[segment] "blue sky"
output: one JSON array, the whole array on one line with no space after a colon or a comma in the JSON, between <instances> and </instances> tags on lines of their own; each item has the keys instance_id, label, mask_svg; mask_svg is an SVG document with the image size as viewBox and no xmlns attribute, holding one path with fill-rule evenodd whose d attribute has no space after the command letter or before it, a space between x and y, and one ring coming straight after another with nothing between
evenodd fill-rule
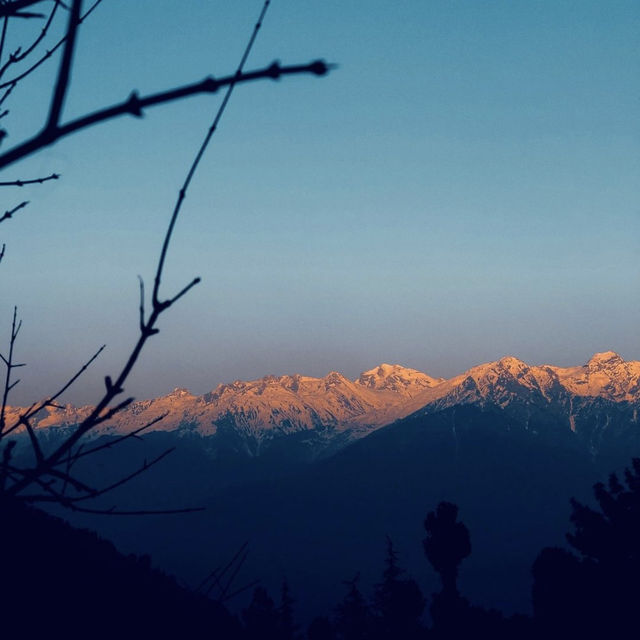
<instances>
[{"instance_id":1,"label":"blue sky","mask_svg":"<svg viewBox=\"0 0 640 640\"><path fill-rule=\"evenodd\" d=\"M321 57L341 65L331 76L258 83L238 89L187 198L167 263L166 292L171 293L198 274L204 281L166 315L132 377L129 391L140 398L158 395L181 385L201 394L221 382L285 373L324 375L333 368L353 377L383 361L415 367L433 375L450 376L478 363L510 354L536 364L583 364L594 351L615 350L628 359L640 359L637 329L640 313L639 95L638 91L640 4L629 1L484 1L312 2L274 1L247 66L304 62ZM107 353L66 399L91 403L105 374L115 372L137 335L137 274L151 281L161 240L180 182L221 98L204 96L149 111L143 120L125 118L88 130L6 170L3 179L61 172L64 179L35 188L3 192L6 209L24 198L31 206L0 228L8 252L1 266L0 314L7 336L13 303L25 321L18 354L29 364L13 399L24 403L48 393L103 342ZM82 28L66 118L122 99L134 88L144 93L233 71L261 6L260 2L106 0ZM7 147L43 122L54 65L45 66L12 98Z\"/></svg>"}]
</instances>

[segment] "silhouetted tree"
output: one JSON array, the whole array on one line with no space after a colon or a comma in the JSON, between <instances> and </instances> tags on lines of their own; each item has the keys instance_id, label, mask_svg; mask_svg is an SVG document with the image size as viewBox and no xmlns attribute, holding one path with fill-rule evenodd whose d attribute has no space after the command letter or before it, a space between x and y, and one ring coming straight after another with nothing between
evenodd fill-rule
<instances>
[{"instance_id":1,"label":"silhouetted tree","mask_svg":"<svg viewBox=\"0 0 640 640\"><path fill-rule=\"evenodd\" d=\"M428 536L423 541L424 551L429 561L442 578L442 592L433 594L430 611L432 619L431 636L438 639L455 640L472 636L497 640L517 638L523 640L530 637L530 627L528 619L523 616L518 616L506 621L500 612L472 605L468 600L460 595L457 585L457 576L460 563L471 554L471 543L468 529L463 523L457 521L458 507L452 503L441 502L435 511L429 513L424 524Z\"/></svg>"},{"instance_id":2,"label":"silhouetted tree","mask_svg":"<svg viewBox=\"0 0 640 640\"><path fill-rule=\"evenodd\" d=\"M307 635L308 640L336 640L336 632L332 623L326 616L321 616L315 618L310 624L308 628Z\"/></svg>"},{"instance_id":3,"label":"silhouetted tree","mask_svg":"<svg viewBox=\"0 0 640 640\"><path fill-rule=\"evenodd\" d=\"M635 458L624 473L624 485L614 473L609 477L608 484L598 483L594 486L594 495L598 504L597 510L573 499L571 520L575 531L567 535L567 540L576 553L557 548L544 549L534 563L533 605L536 624L544 633L550 630L577 633L584 635L597 634L617 637L638 628L637 608L640 601L640 459Z\"/></svg>"},{"instance_id":4,"label":"silhouetted tree","mask_svg":"<svg viewBox=\"0 0 640 640\"><path fill-rule=\"evenodd\" d=\"M279 639L284 640L295 640L299 638L298 631L298 627L295 623L293 609L294 600L291 596L289 587L286 580L282 582L281 593L281 597L280 604L277 610L278 616Z\"/></svg>"},{"instance_id":5,"label":"silhouetted tree","mask_svg":"<svg viewBox=\"0 0 640 640\"><path fill-rule=\"evenodd\" d=\"M339 640L367 640L372 637L372 613L364 597L358 588L359 573L351 580L343 582L348 587L348 591L344 599L336 608L336 616L335 623L336 635Z\"/></svg>"},{"instance_id":6,"label":"silhouetted tree","mask_svg":"<svg viewBox=\"0 0 640 640\"><path fill-rule=\"evenodd\" d=\"M245 628L245 636L246 640L275 640L279 638L279 617L274 602L264 587L259 586L254 589L252 600L248 607L242 611L242 618Z\"/></svg>"},{"instance_id":7,"label":"silhouetted tree","mask_svg":"<svg viewBox=\"0 0 640 640\"><path fill-rule=\"evenodd\" d=\"M429 512L424 523L427 535L423 542L424 550L429 561L441 577L443 589L443 593L451 595L457 594L457 582L458 568L463 559L469 556L471 552L471 546L468 528L461 522L457 522L458 506L448 502L441 502L437 507L436 511Z\"/></svg>"},{"instance_id":8,"label":"silhouetted tree","mask_svg":"<svg viewBox=\"0 0 640 640\"><path fill-rule=\"evenodd\" d=\"M392 540L387 535L387 551L382 582L375 586L374 600L375 626L374 634L376 638L386 639L399 638L411 639L419 637L423 632L420 620L425 607L425 600L416 582L412 579L403 577L405 571L398 566L397 554L393 547Z\"/></svg>"}]
</instances>

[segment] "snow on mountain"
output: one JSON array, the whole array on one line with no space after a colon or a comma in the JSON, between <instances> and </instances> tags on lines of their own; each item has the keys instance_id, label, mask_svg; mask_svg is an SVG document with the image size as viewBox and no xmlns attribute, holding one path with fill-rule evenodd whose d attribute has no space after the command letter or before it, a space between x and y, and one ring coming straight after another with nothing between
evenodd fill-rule
<instances>
[{"instance_id":1,"label":"snow on mountain","mask_svg":"<svg viewBox=\"0 0 640 640\"><path fill-rule=\"evenodd\" d=\"M577 396L597 396L606 398L613 401L637 401L640 397L640 361L625 361L616 353L609 351L601 353L596 353L583 367L563 368L548 366L545 367L557 377L558 382L566 389Z\"/></svg>"},{"instance_id":2,"label":"snow on mountain","mask_svg":"<svg viewBox=\"0 0 640 640\"><path fill-rule=\"evenodd\" d=\"M357 384L370 389L381 390L389 390L400 394L406 397L413 397L418 393L424 389L433 387L444 381L444 378L433 378L417 370L403 367L399 365L391 365L383 363L377 367L368 371L362 373L356 381Z\"/></svg>"},{"instance_id":3,"label":"snow on mountain","mask_svg":"<svg viewBox=\"0 0 640 640\"><path fill-rule=\"evenodd\" d=\"M614 352L597 353L583 366L563 368L549 365L531 366L514 357L508 356L496 361L476 366L463 373L419 394L410 401L413 412L423 409L433 411L461 404L494 404L504 408L515 404L544 406L549 404L570 402L572 398L598 398L615 402L640 402L640 361L627 362Z\"/></svg>"},{"instance_id":4,"label":"snow on mountain","mask_svg":"<svg viewBox=\"0 0 640 640\"><path fill-rule=\"evenodd\" d=\"M479 365L451 379L434 378L422 372L397 365L384 364L363 373L354 382L335 371L322 378L298 375L266 376L257 380L221 384L214 390L199 397L180 387L163 397L135 402L99 429L98 433L127 433L164 415L162 420L152 426L152 430L174 431L178 429L192 430L204 436L214 435L222 429L257 442L299 432L323 433L349 440L420 410L429 412L462 404L494 404L503 407L567 405L577 398L598 398L614 402L640 402L640 362L624 360L614 352L596 353L584 366L564 368L549 365L531 366L514 357L508 356L496 361ZM34 421L37 427L72 426L79 423L90 411L90 407L75 408L68 406L43 410ZM19 416L20 408L8 408L7 425Z\"/></svg>"}]
</instances>

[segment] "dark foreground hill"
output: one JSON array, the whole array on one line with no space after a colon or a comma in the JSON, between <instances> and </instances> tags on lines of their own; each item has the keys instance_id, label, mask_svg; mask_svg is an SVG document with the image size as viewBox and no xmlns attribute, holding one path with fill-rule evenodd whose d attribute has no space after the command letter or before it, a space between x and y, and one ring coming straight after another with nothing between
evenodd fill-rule
<instances>
[{"instance_id":1,"label":"dark foreground hill","mask_svg":"<svg viewBox=\"0 0 640 640\"><path fill-rule=\"evenodd\" d=\"M62 639L113 638L209 638L230 639L240 637L238 624L221 605L180 586L175 579L160 571L151 568L148 556L125 556L117 552L113 545L89 531L75 529L57 518L17 503L5 501L0 506L0 638L58 638Z\"/></svg>"}]
</instances>

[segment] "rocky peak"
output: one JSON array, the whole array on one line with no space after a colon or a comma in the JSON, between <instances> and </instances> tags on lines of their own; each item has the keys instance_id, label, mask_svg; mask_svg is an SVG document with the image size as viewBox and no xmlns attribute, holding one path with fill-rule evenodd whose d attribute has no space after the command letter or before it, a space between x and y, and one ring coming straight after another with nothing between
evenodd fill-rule
<instances>
[{"instance_id":1,"label":"rocky peak","mask_svg":"<svg viewBox=\"0 0 640 640\"><path fill-rule=\"evenodd\" d=\"M605 351L607 352L596 353L588 362L586 366L590 369L599 369L612 367L625 363L624 359L616 353L612 351Z\"/></svg>"},{"instance_id":2,"label":"rocky peak","mask_svg":"<svg viewBox=\"0 0 640 640\"><path fill-rule=\"evenodd\" d=\"M415 392L432 387L444 380L433 378L417 370L397 365L393 365L384 363L376 367L362 373L356 381L356 384L374 390L383 390L392 391L406 395L411 395Z\"/></svg>"}]
</instances>

